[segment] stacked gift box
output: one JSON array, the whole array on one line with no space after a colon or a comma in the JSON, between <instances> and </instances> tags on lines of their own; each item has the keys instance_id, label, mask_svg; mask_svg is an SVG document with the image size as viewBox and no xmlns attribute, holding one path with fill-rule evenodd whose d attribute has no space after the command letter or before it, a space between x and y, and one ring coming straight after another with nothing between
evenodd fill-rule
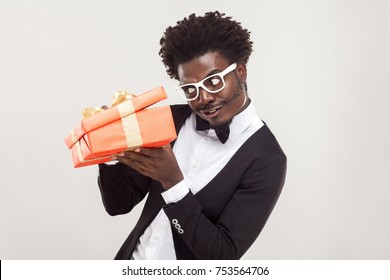
<instances>
[{"instance_id":1,"label":"stacked gift box","mask_svg":"<svg viewBox=\"0 0 390 280\"><path fill-rule=\"evenodd\" d=\"M167 98L165 91L161 86L152 90L137 96L133 96L129 99L123 93L119 95L113 103L112 107L105 110L98 108L90 114L91 116L83 119L71 132L65 139L66 144L71 151L73 160L74 167L79 167L111 161L113 156L123 151L129 150L133 150L140 147L160 147L165 145L176 139L176 134L171 111L170 106L166 106L146 108L162 100Z\"/></svg>"}]
</instances>

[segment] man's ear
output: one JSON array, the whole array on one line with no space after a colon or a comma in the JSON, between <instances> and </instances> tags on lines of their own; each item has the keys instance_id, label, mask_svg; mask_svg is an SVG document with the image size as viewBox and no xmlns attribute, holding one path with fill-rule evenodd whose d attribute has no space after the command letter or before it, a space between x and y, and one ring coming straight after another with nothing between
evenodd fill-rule
<instances>
[{"instance_id":1,"label":"man's ear","mask_svg":"<svg viewBox=\"0 0 390 280\"><path fill-rule=\"evenodd\" d=\"M239 62L237 65L237 67L236 72L238 77L241 82L241 83L245 83L247 78L247 71L246 64L243 62Z\"/></svg>"}]
</instances>

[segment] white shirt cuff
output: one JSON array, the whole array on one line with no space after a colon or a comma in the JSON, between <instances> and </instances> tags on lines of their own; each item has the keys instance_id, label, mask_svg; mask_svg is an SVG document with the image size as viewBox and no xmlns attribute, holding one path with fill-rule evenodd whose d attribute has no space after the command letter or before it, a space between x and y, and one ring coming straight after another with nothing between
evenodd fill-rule
<instances>
[{"instance_id":1,"label":"white shirt cuff","mask_svg":"<svg viewBox=\"0 0 390 280\"><path fill-rule=\"evenodd\" d=\"M114 165L119 162L116 160L112 160L114 161L111 161L103 163L103 164L108 165Z\"/></svg>"},{"instance_id":2,"label":"white shirt cuff","mask_svg":"<svg viewBox=\"0 0 390 280\"><path fill-rule=\"evenodd\" d=\"M183 180L171 188L166 191L162 192L161 194L164 200L167 204L170 203L174 203L182 199L189 191L189 189L185 181Z\"/></svg>"}]
</instances>

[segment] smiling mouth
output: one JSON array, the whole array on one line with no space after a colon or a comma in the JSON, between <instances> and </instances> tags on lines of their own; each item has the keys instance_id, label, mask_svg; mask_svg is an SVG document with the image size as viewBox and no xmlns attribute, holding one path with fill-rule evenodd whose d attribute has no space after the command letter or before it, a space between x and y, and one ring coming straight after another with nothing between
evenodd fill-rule
<instances>
[{"instance_id":1,"label":"smiling mouth","mask_svg":"<svg viewBox=\"0 0 390 280\"><path fill-rule=\"evenodd\" d=\"M221 109L223 106L224 105L220 105L206 110L200 110L201 113L207 118L212 118L216 117L219 113Z\"/></svg>"}]
</instances>

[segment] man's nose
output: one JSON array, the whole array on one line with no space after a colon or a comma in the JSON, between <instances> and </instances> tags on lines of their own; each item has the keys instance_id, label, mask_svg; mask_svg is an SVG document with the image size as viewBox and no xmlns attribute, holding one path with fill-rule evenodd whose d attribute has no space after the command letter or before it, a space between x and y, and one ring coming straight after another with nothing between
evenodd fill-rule
<instances>
[{"instance_id":1,"label":"man's nose","mask_svg":"<svg viewBox=\"0 0 390 280\"><path fill-rule=\"evenodd\" d=\"M207 91L200 87L199 90L199 103L203 104L207 104L214 101L215 100L215 96Z\"/></svg>"}]
</instances>

